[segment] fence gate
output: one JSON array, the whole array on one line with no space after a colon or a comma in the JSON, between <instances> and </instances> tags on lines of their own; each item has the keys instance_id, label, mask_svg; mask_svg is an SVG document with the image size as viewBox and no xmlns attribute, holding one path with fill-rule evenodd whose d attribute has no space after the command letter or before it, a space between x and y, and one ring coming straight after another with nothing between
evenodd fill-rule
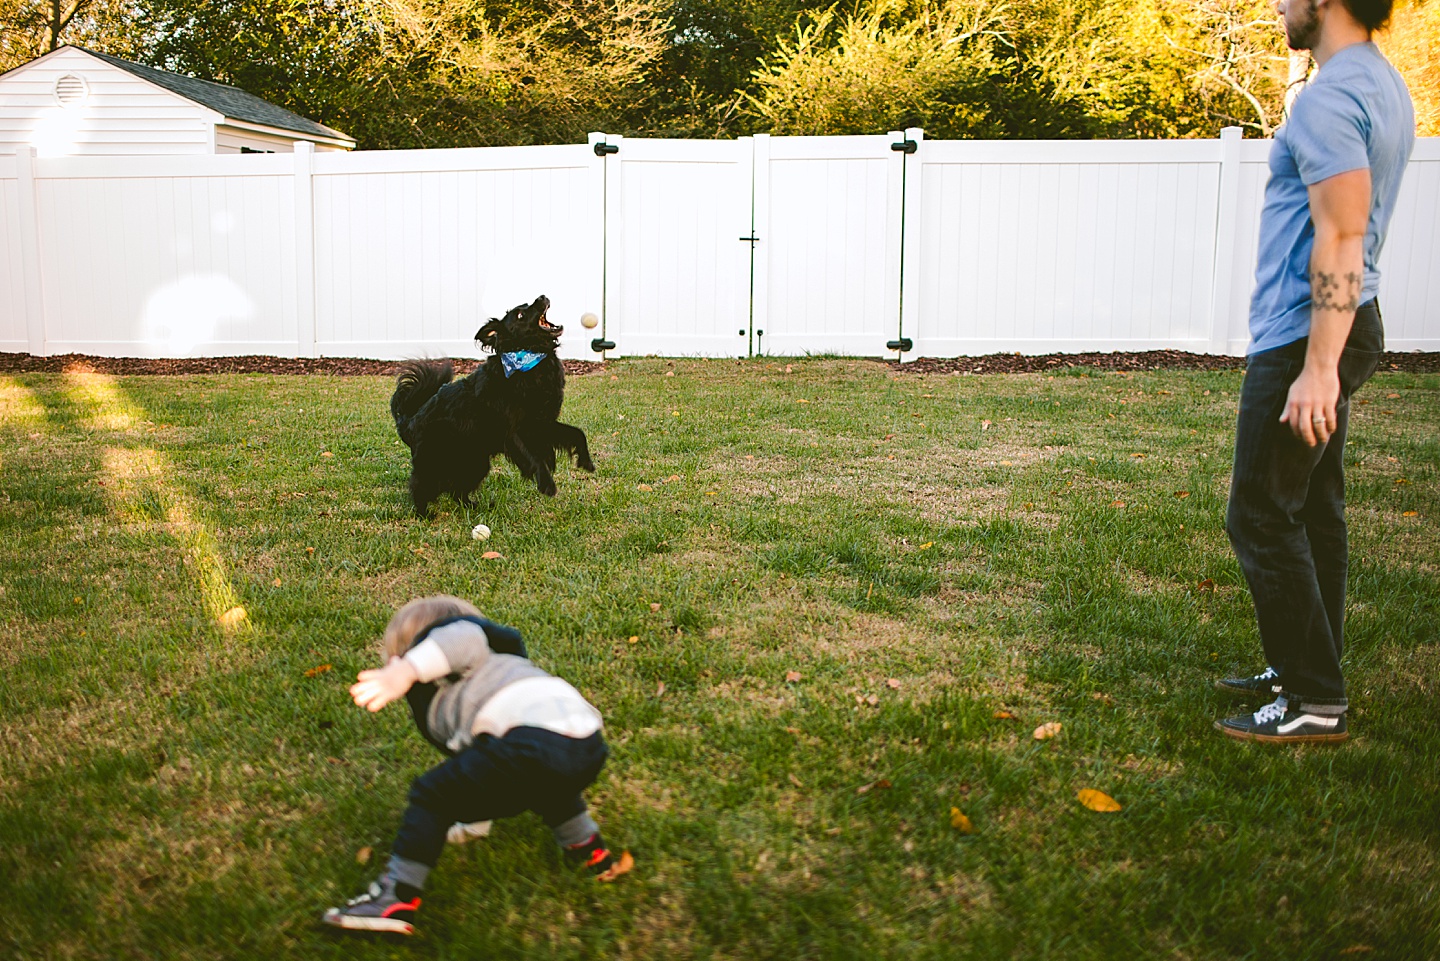
<instances>
[{"instance_id":1,"label":"fence gate","mask_svg":"<svg viewBox=\"0 0 1440 961\"><path fill-rule=\"evenodd\" d=\"M905 225L905 181L907 160L919 131L881 136L755 138L755 225L758 238L754 277L755 352L771 354L840 353L864 356L882 355L902 338L901 319L902 242Z\"/></svg>"},{"instance_id":2,"label":"fence gate","mask_svg":"<svg viewBox=\"0 0 1440 961\"><path fill-rule=\"evenodd\" d=\"M730 141L628 140L609 135L594 148L605 153L605 324L598 345L612 342L615 355L732 356L745 354L749 314L749 246L738 238L750 235L752 142L748 139Z\"/></svg>"}]
</instances>

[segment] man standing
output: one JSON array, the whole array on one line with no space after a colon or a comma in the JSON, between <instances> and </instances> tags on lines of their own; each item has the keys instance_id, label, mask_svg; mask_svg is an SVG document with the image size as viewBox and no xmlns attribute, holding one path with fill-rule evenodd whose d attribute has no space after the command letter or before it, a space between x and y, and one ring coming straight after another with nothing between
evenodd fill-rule
<instances>
[{"instance_id":1,"label":"man standing","mask_svg":"<svg viewBox=\"0 0 1440 961\"><path fill-rule=\"evenodd\" d=\"M1217 681L1217 688L1243 695L1279 696L1256 712L1215 722L1218 730L1237 739L1292 743L1345 741L1347 700L1341 667L1347 558L1342 457L1351 395L1374 373L1384 344L1376 266L1414 139L1414 114L1405 83L1370 38L1389 18L1392 0L1278 0L1290 48L1311 51L1319 69L1274 137L1260 230L1257 284L1250 310L1251 344L1240 402L1227 530L1250 588L1269 668L1258 676Z\"/></svg>"}]
</instances>

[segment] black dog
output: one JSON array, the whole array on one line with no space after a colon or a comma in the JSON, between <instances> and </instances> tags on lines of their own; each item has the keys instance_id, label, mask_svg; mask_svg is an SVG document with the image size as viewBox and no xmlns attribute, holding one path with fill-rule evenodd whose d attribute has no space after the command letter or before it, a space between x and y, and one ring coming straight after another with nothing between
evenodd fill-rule
<instances>
[{"instance_id":1,"label":"black dog","mask_svg":"<svg viewBox=\"0 0 1440 961\"><path fill-rule=\"evenodd\" d=\"M427 517L431 503L447 491L464 506L488 474L493 456L504 453L546 496L555 496L555 450L562 449L573 455L580 469L595 471L584 431L557 420L563 403L564 369L555 352L563 327L547 322L548 298L541 295L533 304L516 306L502 318L489 321L474 336L479 345L493 353L474 373L452 383L453 367L448 361L412 361L402 364L390 405L399 435L412 452L412 470L409 487L417 515Z\"/></svg>"}]
</instances>

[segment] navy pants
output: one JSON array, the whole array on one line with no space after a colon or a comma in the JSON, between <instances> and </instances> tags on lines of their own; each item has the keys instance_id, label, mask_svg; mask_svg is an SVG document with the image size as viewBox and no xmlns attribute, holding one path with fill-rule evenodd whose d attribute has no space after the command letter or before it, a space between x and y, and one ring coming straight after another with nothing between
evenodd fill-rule
<instances>
[{"instance_id":1,"label":"navy pants","mask_svg":"<svg viewBox=\"0 0 1440 961\"><path fill-rule=\"evenodd\" d=\"M1266 658L1279 675L1279 686L1292 704L1347 706L1341 665L1348 558L1343 463L1351 395L1375 373L1384 344L1382 320L1375 300L1359 307L1339 364L1341 393L1336 412L1336 429L1327 443L1311 448L1293 435L1288 424L1280 423L1290 386L1303 369L1308 339L1250 356L1240 400L1227 530L1252 595Z\"/></svg>"},{"instance_id":2,"label":"navy pants","mask_svg":"<svg viewBox=\"0 0 1440 961\"><path fill-rule=\"evenodd\" d=\"M447 828L453 823L492 820L535 810L552 829L587 810L581 793L595 781L609 753L600 731L581 740L534 727L518 727L499 738L481 735L473 744L415 779L409 792L408 805L391 854L434 867L445 844Z\"/></svg>"}]
</instances>

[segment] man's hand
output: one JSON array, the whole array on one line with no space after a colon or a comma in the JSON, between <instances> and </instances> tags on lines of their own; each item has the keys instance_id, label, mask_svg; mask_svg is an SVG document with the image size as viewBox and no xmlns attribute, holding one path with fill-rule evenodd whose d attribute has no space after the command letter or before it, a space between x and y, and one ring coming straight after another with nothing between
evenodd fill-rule
<instances>
[{"instance_id":1,"label":"man's hand","mask_svg":"<svg viewBox=\"0 0 1440 961\"><path fill-rule=\"evenodd\" d=\"M1333 367L1328 370L1307 365L1290 387L1284 412L1279 421L1288 424L1295 436L1311 447L1327 443L1337 426L1336 409L1340 393L1340 382L1338 373Z\"/></svg>"},{"instance_id":2,"label":"man's hand","mask_svg":"<svg viewBox=\"0 0 1440 961\"><path fill-rule=\"evenodd\" d=\"M404 696L419 677L414 668L407 660L394 656L384 668L361 671L357 676L357 682L348 689L356 705L376 713L387 704Z\"/></svg>"}]
</instances>

